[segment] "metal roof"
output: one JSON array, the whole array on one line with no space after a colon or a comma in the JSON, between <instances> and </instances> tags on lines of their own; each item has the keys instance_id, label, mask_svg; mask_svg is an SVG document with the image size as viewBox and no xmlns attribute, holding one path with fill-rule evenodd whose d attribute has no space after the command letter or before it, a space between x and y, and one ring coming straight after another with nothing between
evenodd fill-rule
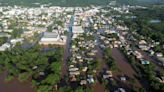
<instances>
[{"instance_id":1,"label":"metal roof","mask_svg":"<svg viewBox=\"0 0 164 92\"><path fill-rule=\"evenodd\" d=\"M55 32L44 32L43 34L43 38L57 38L58 36L59 35Z\"/></svg>"}]
</instances>

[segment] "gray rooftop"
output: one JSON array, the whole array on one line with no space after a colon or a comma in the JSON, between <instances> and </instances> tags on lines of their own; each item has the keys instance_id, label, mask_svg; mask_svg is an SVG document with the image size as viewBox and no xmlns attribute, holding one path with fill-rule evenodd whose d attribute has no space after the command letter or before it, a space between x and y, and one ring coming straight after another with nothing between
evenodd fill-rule
<instances>
[{"instance_id":1,"label":"gray rooftop","mask_svg":"<svg viewBox=\"0 0 164 92\"><path fill-rule=\"evenodd\" d=\"M0 37L9 37L10 35L8 33L0 32Z\"/></svg>"},{"instance_id":2,"label":"gray rooftop","mask_svg":"<svg viewBox=\"0 0 164 92\"><path fill-rule=\"evenodd\" d=\"M43 34L43 38L57 38L58 36L58 34L54 32L44 32Z\"/></svg>"}]
</instances>

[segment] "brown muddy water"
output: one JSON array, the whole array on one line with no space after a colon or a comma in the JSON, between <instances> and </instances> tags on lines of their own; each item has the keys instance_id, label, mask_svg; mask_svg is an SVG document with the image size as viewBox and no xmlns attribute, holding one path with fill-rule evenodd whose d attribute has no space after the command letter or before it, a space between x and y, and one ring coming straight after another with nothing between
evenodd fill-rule
<instances>
[{"instance_id":1,"label":"brown muddy water","mask_svg":"<svg viewBox=\"0 0 164 92\"><path fill-rule=\"evenodd\" d=\"M104 86L99 83L97 83L93 86L93 90L91 91L96 92L105 92L105 90Z\"/></svg>"},{"instance_id":2,"label":"brown muddy water","mask_svg":"<svg viewBox=\"0 0 164 92\"><path fill-rule=\"evenodd\" d=\"M5 82L5 79L7 75L7 71L5 71L5 72L0 74L0 92L36 92L32 87L30 83L30 82L23 83L19 82L16 78L9 82Z\"/></svg>"},{"instance_id":3,"label":"brown muddy water","mask_svg":"<svg viewBox=\"0 0 164 92\"><path fill-rule=\"evenodd\" d=\"M127 60L118 48L113 48L112 51L112 55L113 57L116 61L116 63L118 67L121 71L117 74L115 75L125 75L130 78L135 78L136 75L137 77L137 73L136 73L128 62ZM139 81L137 80L136 86L139 87L141 87L141 85Z\"/></svg>"},{"instance_id":4,"label":"brown muddy water","mask_svg":"<svg viewBox=\"0 0 164 92\"><path fill-rule=\"evenodd\" d=\"M116 62L117 65L121 71L118 73L113 75L116 76L122 75L122 74L127 76L127 77L136 79L136 81L135 86L139 88L145 88L143 89L148 90L150 88L148 82L147 81L143 79L139 80L136 78L137 74L128 62L126 58L124 56L122 52L117 48L113 48L112 50L112 54L113 58L117 61Z\"/></svg>"}]
</instances>

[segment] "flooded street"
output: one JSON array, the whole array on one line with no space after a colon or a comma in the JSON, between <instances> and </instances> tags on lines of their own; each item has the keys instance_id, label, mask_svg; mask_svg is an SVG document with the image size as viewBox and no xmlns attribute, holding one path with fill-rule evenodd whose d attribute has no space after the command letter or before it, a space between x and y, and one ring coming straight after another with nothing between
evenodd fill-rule
<instances>
[{"instance_id":1,"label":"flooded street","mask_svg":"<svg viewBox=\"0 0 164 92\"><path fill-rule=\"evenodd\" d=\"M16 79L16 78L10 82L6 83L8 82L5 82L5 79L7 75L7 72L6 71L0 75L0 92L36 92L32 87L30 83L31 82L21 83Z\"/></svg>"},{"instance_id":2,"label":"flooded street","mask_svg":"<svg viewBox=\"0 0 164 92\"><path fill-rule=\"evenodd\" d=\"M115 60L116 60L116 64L117 64L119 69L120 69L122 74L126 74L127 76L132 77L137 74L135 72L127 61L125 57L123 55L117 48L113 48L112 51L112 55Z\"/></svg>"},{"instance_id":3,"label":"flooded street","mask_svg":"<svg viewBox=\"0 0 164 92\"><path fill-rule=\"evenodd\" d=\"M148 91L149 91L150 87L148 82L146 80L148 79L141 78L139 81L137 78L137 74L128 62L126 58L125 58L123 54L119 49L115 48L113 48L112 51L113 58L117 61L117 64L119 68L121 71L118 73L113 75L119 76L117 75L122 74L123 74L130 78L134 78L137 79L136 83L135 83L137 87L142 88L143 88Z\"/></svg>"},{"instance_id":4,"label":"flooded street","mask_svg":"<svg viewBox=\"0 0 164 92\"><path fill-rule=\"evenodd\" d=\"M114 48L112 50L112 55L113 57L116 61L116 63L120 71L120 72L115 74L117 77L120 76L124 75L127 76L128 80L130 77L130 79L132 78L136 79L137 73L136 73L128 62L126 58L124 56L119 50L120 49ZM140 88L142 87L140 82L137 80L136 82L136 86Z\"/></svg>"},{"instance_id":5,"label":"flooded street","mask_svg":"<svg viewBox=\"0 0 164 92\"><path fill-rule=\"evenodd\" d=\"M71 35L71 33L68 33L66 45L64 48L64 56L63 60L62 69L61 76L63 77L68 74L67 70L68 72L67 61L70 54L70 50L69 52L70 47Z\"/></svg>"},{"instance_id":6,"label":"flooded street","mask_svg":"<svg viewBox=\"0 0 164 92\"><path fill-rule=\"evenodd\" d=\"M70 23L68 29L67 39L66 44L64 48L64 55L62 67L62 71L61 74L62 78L66 75L68 75L68 71L67 62L70 55L70 50L71 42L72 32L72 28L74 21L74 16L72 16L70 20Z\"/></svg>"},{"instance_id":7,"label":"flooded street","mask_svg":"<svg viewBox=\"0 0 164 92\"><path fill-rule=\"evenodd\" d=\"M154 57L151 56L147 53L139 49L137 50L143 55L144 59L148 60L153 63L156 67L155 68L156 71L164 72L164 67L161 66L157 63L159 62L154 55Z\"/></svg>"}]
</instances>

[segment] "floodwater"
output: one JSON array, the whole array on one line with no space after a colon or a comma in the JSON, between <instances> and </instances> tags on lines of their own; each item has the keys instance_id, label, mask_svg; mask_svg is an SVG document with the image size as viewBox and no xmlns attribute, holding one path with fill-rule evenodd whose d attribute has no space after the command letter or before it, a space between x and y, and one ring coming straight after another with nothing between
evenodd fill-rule
<instances>
[{"instance_id":1,"label":"floodwater","mask_svg":"<svg viewBox=\"0 0 164 92\"><path fill-rule=\"evenodd\" d=\"M68 75L68 69L67 64L68 58L70 54L70 50L69 52L70 47L71 37L71 33L68 33L66 45L64 48L64 55L62 67L62 71L61 74L63 78L65 75Z\"/></svg>"},{"instance_id":2,"label":"floodwater","mask_svg":"<svg viewBox=\"0 0 164 92\"><path fill-rule=\"evenodd\" d=\"M130 78L135 78L136 79L137 74L128 62L127 60L121 51L117 48L113 48L112 50L112 54L113 58L117 61L117 64L118 66L121 71L120 73L125 75ZM141 80L137 80L136 83L135 83L138 88L143 88L148 91L149 91L150 87L147 81L144 81L147 79L142 78ZM115 74L118 75L120 74Z\"/></svg>"},{"instance_id":3,"label":"floodwater","mask_svg":"<svg viewBox=\"0 0 164 92\"><path fill-rule=\"evenodd\" d=\"M13 80L9 82L5 82L5 78L7 75L7 71L6 71L0 75L0 92L36 92L32 87L30 83L31 82L21 83L15 78L14 80Z\"/></svg>"},{"instance_id":4,"label":"floodwater","mask_svg":"<svg viewBox=\"0 0 164 92\"><path fill-rule=\"evenodd\" d=\"M156 58L156 57L151 56L147 53L139 49L137 50L143 55L144 59L151 61L153 64L154 62L155 67L156 65L155 70L162 72L164 72L164 67L161 66L157 63L159 62Z\"/></svg>"},{"instance_id":5,"label":"floodwater","mask_svg":"<svg viewBox=\"0 0 164 92\"><path fill-rule=\"evenodd\" d=\"M96 83L93 87L93 92L105 92L105 89L103 85L99 83Z\"/></svg>"},{"instance_id":6,"label":"floodwater","mask_svg":"<svg viewBox=\"0 0 164 92\"><path fill-rule=\"evenodd\" d=\"M133 77L133 75L137 74L135 72L127 61L126 58L121 54L123 53L119 53L121 52L116 48L113 48L112 51L112 55L115 60L116 60L116 64L118 65L118 68L120 68L122 73L128 75L129 77Z\"/></svg>"},{"instance_id":7,"label":"floodwater","mask_svg":"<svg viewBox=\"0 0 164 92\"><path fill-rule=\"evenodd\" d=\"M64 55L62 67L62 71L61 74L62 78L66 75L68 75L68 71L67 62L69 57L71 53L70 52L70 47L71 43L72 31L73 31L72 28L74 21L74 16L72 16L70 20L69 30L67 31L69 31L67 35L66 47L65 45L64 50Z\"/></svg>"},{"instance_id":8,"label":"floodwater","mask_svg":"<svg viewBox=\"0 0 164 92\"><path fill-rule=\"evenodd\" d=\"M118 67L120 70L119 74L115 74L115 75L120 76L124 75L128 77L129 78L133 78L137 79L135 77L138 75L136 73L128 62L126 58L124 56L120 51L118 48L113 48L112 51L112 55L113 57L116 61L116 63ZM137 87L141 88L142 85L141 85L139 81L138 81L135 83Z\"/></svg>"}]
</instances>

